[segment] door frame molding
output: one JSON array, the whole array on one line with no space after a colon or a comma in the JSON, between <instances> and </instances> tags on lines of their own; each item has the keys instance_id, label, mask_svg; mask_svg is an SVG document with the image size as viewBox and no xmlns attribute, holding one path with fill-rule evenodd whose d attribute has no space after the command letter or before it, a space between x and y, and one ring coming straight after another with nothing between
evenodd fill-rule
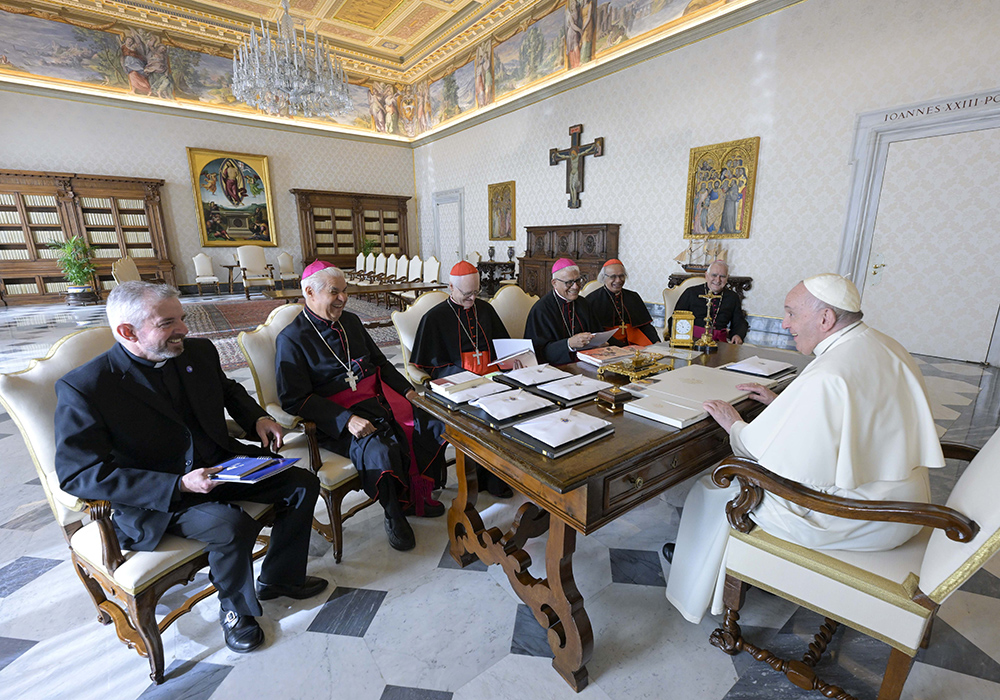
<instances>
[{"instance_id":1,"label":"door frame molding","mask_svg":"<svg viewBox=\"0 0 1000 700\"><path fill-rule=\"evenodd\" d=\"M862 113L857 116L851 160L852 169L846 218L839 255L838 272L854 280L863 297L876 218L890 144L897 142L990 129L1000 127L1000 87L990 90Z\"/></svg>"},{"instance_id":2,"label":"door frame molding","mask_svg":"<svg viewBox=\"0 0 1000 700\"><path fill-rule=\"evenodd\" d=\"M464 188L457 188L432 193L432 202L434 237L434 254L438 260L443 262L444 258L441 247L440 219L438 206L448 204L458 204L459 210L459 260L464 259L465 234L464 229Z\"/></svg>"}]
</instances>

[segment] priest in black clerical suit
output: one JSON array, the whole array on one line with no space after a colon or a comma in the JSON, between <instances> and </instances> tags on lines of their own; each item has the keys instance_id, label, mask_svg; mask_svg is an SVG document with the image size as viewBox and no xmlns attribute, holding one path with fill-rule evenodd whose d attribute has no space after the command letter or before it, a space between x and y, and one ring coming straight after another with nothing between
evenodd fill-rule
<instances>
[{"instance_id":1,"label":"priest in black clerical suit","mask_svg":"<svg viewBox=\"0 0 1000 700\"><path fill-rule=\"evenodd\" d=\"M687 310L694 314L694 331L696 339L702 337L705 331L706 315L710 320L713 330L713 339L719 342L728 342L734 344L742 344L750 327L743 311L739 294L725 287L729 277L728 263L718 260L711 264L706 273L706 284L687 288L680 296L674 310ZM720 295L721 299L713 299L710 312L707 306L708 300L700 296L709 293ZM667 319L669 329L670 319Z\"/></svg>"},{"instance_id":2,"label":"priest in black clerical suit","mask_svg":"<svg viewBox=\"0 0 1000 700\"><path fill-rule=\"evenodd\" d=\"M587 345L599 328L592 318L586 299L580 297L583 280L579 268L572 260L562 258L553 263L551 284L554 290L543 296L530 310L526 320L525 337L531 339L539 362L557 365L576 362L576 351Z\"/></svg>"},{"instance_id":3,"label":"priest in black clerical suit","mask_svg":"<svg viewBox=\"0 0 1000 700\"><path fill-rule=\"evenodd\" d=\"M209 550L210 576L219 593L220 615L228 646L236 652L248 652L263 643L263 634L254 617L263 614L259 601L283 595L302 599L319 593L328 582L305 574L312 515L319 489L318 479L306 469L291 468L252 485L212 481L215 465L234 456L271 454L267 449L239 443L228 435L225 411L249 434L271 448L281 448L281 429L238 383L226 377L210 340L188 338L178 291L170 286L137 281L119 284L107 299L107 315L118 342L112 349L65 375L56 383L55 466L62 489L80 498L111 501L114 511L112 521L123 549L150 551L168 533L203 541ZM274 504L276 517L256 592L251 551L262 525L236 505L235 500Z\"/></svg>"},{"instance_id":4,"label":"priest in black clerical suit","mask_svg":"<svg viewBox=\"0 0 1000 700\"><path fill-rule=\"evenodd\" d=\"M480 279L477 269L468 261L461 261L452 268L450 276L449 298L429 310L422 318L415 336L410 362L434 379L465 370L484 375L498 368L488 366L496 357L492 340L509 338L508 332L496 311L490 303L477 298L480 288Z\"/></svg>"},{"instance_id":5,"label":"priest in black clerical suit","mask_svg":"<svg viewBox=\"0 0 1000 700\"><path fill-rule=\"evenodd\" d=\"M278 393L284 410L315 423L323 446L343 456L349 456L362 477L363 488L368 495L379 500L385 510L385 526L390 545L403 551L415 546L412 530L404 517L407 509L419 516L433 517L444 513L444 506L430 497L437 477L444 466L444 448L439 429L422 410L414 410L408 400L417 395L409 383L382 353L356 315L344 310L347 303L346 281L342 271L328 263L316 261L303 270L302 286L306 303L304 311L279 334L276 343L276 377Z\"/></svg>"},{"instance_id":6,"label":"priest in black clerical suit","mask_svg":"<svg viewBox=\"0 0 1000 700\"><path fill-rule=\"evenodd\" d=\"M598 276L598 280L603 286L588 295L587 300L592 315L599 326L605 330L618 329L609 341L609 345L622 346L635 345L644 346L659 342L659 337L645 304L635 291L624 289L627 274L623 265L619 259L611 259L604 264Z\"/></svg>"}]
</instances>

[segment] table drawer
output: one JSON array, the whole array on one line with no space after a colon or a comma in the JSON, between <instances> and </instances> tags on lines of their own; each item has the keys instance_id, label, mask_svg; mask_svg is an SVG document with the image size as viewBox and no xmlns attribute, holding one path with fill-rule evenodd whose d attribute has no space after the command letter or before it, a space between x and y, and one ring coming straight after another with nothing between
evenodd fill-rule
<instances>
[{"instance_id":1,"label":"table drawer","mask_svg":"<svg viewBox=\"0 0 1000 700\"><path fill-rule=\"evenodd\" d=\"M709 435L690 442L649 462L606 477L604 481L603 498L605 509L612 509L636 499L643 500L648 492L662 490L666 485L671 485L682 478L701 470L720 460L731 453L727 436L723 433L719 435Z\"/></svg>"}]
</instances>

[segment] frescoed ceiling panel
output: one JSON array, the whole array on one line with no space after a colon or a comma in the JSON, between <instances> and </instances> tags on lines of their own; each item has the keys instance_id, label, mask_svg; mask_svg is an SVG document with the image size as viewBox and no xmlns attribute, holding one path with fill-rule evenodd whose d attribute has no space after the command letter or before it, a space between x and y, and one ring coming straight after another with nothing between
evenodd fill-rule
<instances>
[{"instance_id":1,"label":"frescoed ceiling panel","mask_svg":"<svg viewBox=\"0 0 1000 700\"><path fill-rule=\"evenodd\" d=\"M733 24L747 21L803 0L289 0L297 29L319 34L342 59L355 103L349 114L330 120L293 119L300 126L341 124L347 128L408 140L494 106L495 101L509 103L593 67L657 44L676 48ZM260 116L253 109L233 98L230 89L233 51L261 21L272 28L281 15L281 0L0 0L0 81L168 104L183 108ZM64 75L53 67L75 55L76 73ZM126 62L125 54L137 51L138 57ZM34 36L28 45L17 37Z\"/></svg>"}]
</instances>

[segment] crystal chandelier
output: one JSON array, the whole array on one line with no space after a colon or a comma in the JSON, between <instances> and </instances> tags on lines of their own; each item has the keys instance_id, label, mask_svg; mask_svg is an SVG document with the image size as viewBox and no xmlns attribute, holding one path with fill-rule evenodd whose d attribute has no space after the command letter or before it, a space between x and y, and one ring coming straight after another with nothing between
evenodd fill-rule
<instances>
[{"instance_id":1,"label":"crystal chandelier","mask_svg":"<svg viewBox=\"0 0 1000 700\"><path fill-rule=\"evenodd\" d=\"M300 36L296 33L294 20L290 14L289 0L282 0L282 14L274 34L261 18L261 34L260 39L252 25L249 38L234 51L232 92L233 96L251 106L273 115L333 116L342 115L352 109L352 101L348 90L346 76L339 58L331 53L325 41L321 41L316 33L309 43L304 25Z\"/></svg>"}]
</instances>

